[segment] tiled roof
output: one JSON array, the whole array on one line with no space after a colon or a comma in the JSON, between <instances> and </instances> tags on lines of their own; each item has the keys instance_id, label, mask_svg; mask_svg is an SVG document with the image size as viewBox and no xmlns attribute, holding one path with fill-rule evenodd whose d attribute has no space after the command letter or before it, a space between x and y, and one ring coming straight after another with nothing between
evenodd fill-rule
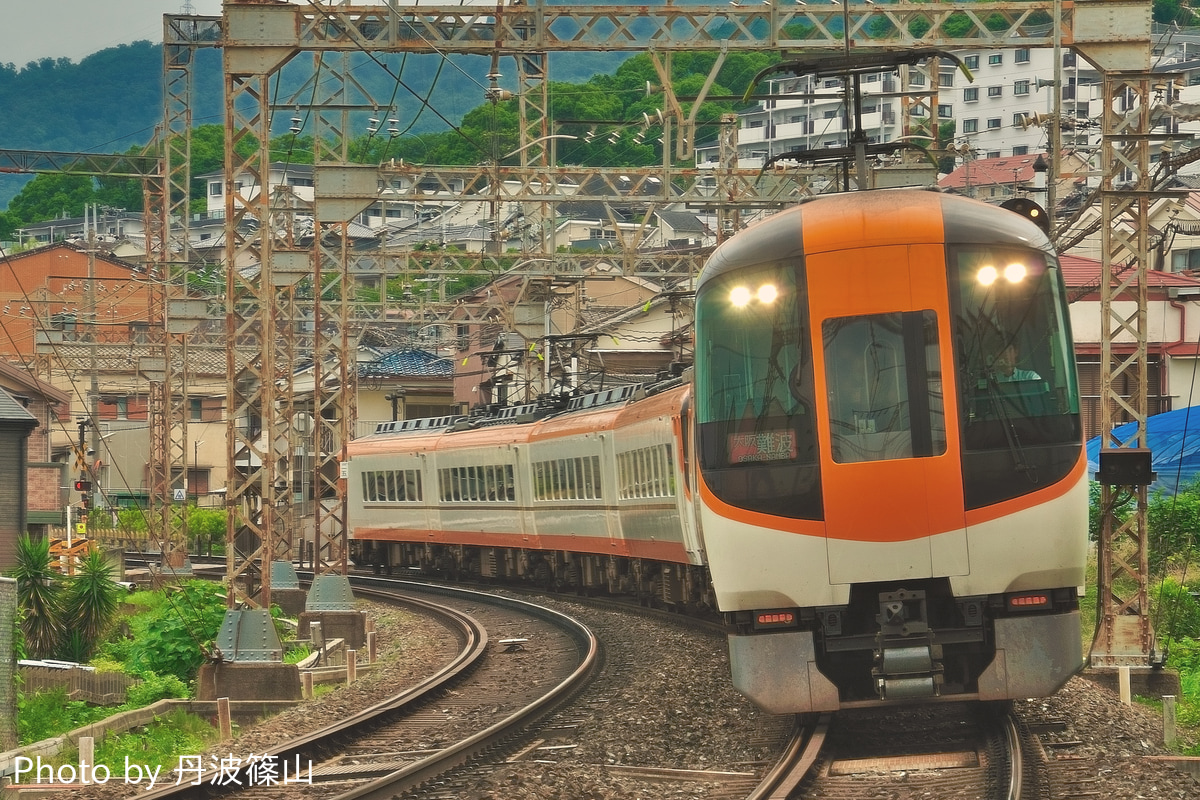
<instances>
[{"instance_id":1,"label":"tiled roof","mask_svg":"<svg viewBox=\"0 0 1200 800\"><path fill-rule=\"evenodd\" d=\"M685 232L708 233L705 224L693 213L661 210L654 213L676 232Z\"/></svg>"},{"instance_id":2,"label":"tiled roof","mask_svg":"<svg viewBox=\"0 0 1200 800\"><path fill-rule=\"evenodd\" d=\"M38 426L38 420L6 391L0 389L0 424L11 429L14 425L23 425L31 429Z\"/></svg>"},{"instance_id":3,"label":"tiled roof","mask_svg":"<svg viewBox=\"0 0 1200 800\"><path fill-rule=\"evenodd\" d=\"M1005 185L1030 182L1034 177L1033 166L1040 154L970 160L939 181L938 185L945 189L960 189L970 186Z\"/></svg>"},{"instance_id":4,"label":"tiled roof","mask_svg":"<svg viewBox=\"0 0 1200 800\"><path fill-rule=\"evenodd\" d=\"M358 377L409 377L432 378L453 378L454 369L452 361L422 350L404 349L395 349L382 355L373 362L358 363Z\"/></svg>"},{"instance_id":5,"label":"tiled roof","mask_svg":"<svg viewBox=\"0 0 1200 800\"><path fill-rule=\"evenodd\" d=\"M1068 254L1060 255L1059 261L1065 284L1070 289L1093 287L1098 291L1102 264L1097 260ZM1147 276L1147 288L1189 288L1200 287L1200 280L1183 275L1155 270L1149 270Z\"/></svg>"}]
</instances>

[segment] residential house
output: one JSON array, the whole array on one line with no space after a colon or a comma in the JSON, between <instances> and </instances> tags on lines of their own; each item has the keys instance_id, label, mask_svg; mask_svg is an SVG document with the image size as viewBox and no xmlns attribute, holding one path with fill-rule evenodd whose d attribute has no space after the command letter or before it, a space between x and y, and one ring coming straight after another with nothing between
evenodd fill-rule
<instances>
[{"instance_id":1,"label":"residential house","mask_svg":"<svg viewBox=\"0 0 1200 800\"><path fill-rule=\"evenodd\" d=\"M1045 205L1047 201L1045 193L1046 174L1051 170L1049 154L1040 153L966 160L954 170L940 179L937 184L943 190L992 203L999 203L1011 198L1029 196ZM1083 190L1085 186L1088 163L1086 158L1075 152L1065 151L1060 158L1060 178L1055 188L1060 210L1065 199Z\"/></svg>"},{"instance_id":2,"label":"residential house","mask_svg":"<svg viewBox=\"0 0 1200 800\"><path fill-rule=\"evenodd\" d=\"M660 210L654 210L655 227L644 243L644 248L663 249L689 249L716 246L716 232L703 220L695 214L687 211Z\"/></svg>"},{"instance_id":3,"label":"residential house","mask_svg":"<svg viewBox=\"0 0 1200 800\"><path fill-rule=\"evenodd\" d=\"M425 350L406 347L383 350L361 347L357 364L357 401L358 423L356 435L365 435L374 431L379 423L460 414L467 410L454 399L454 361Z\"/></svg>"},{"instance_id":4,"label":"residential house","mask_svg":"<svg viewBox=\"0 0 1200 800\"><path fill-rule=\"evenodd\" d=\"M274 192L281 187L286 187L302 206L311 209L314 197L314 185L313 168L311 164L298 164L283 162L272 162L269 166L267 179L268 191ZM193 176L195 180L203 181L206 187L207 206L206 211L210 216L224 215L226 210L225 199L225 175L222 171ZM234 177L234 188L240 196L252 201L258 197L261 187L257 185L257 180L247 168Z\"/></svg>"},{"instance_id":5,"label":"residential house","mask_svg":"<svg viewBox=\"0 0 1200 800\"><path fill-rule=\"evenodd\" d=\"M26 533L26 514L27 504L26 487L28 451L28 438L32 430L38 426L38 422L22 405L6 392L0 390L0 498L0 507L4 508L4 513L0 521L0 571L6 571L15 566L16 544L20 536Z\"/></svg>"},{"instance_id":6,"label":"residential house","mask_svg":"<svg viewBox=\"0 0 1200 800\"><path fill-rule=\"evenodd\" d=\"M36 368L40 378L74 400L76 411L91 415L91 402L87 395L94 363L97 388L97 488L100 504L146 503L148 480L150 378L143 368L145 359L161 359L161 345L157 344L150 306L149 280L141 268L104 253L94 253L94 264L89 266L90 253L75 243L65 242L10 255L9 268L0 274L0 360ZM195 330L189 360L189 485L193 494L206 494L209 486L224 486L225 462L223 398L226 388L223 319L215 318ZM55 458L65 458L78 439L76 430L53 430L51 450ZM220 433L207 428L220 425Z\"/></svg>"},{"instance_id":7,"label":"residential house","mask_svg":"<svg viewBox=\"0 0 1200 800\"><path fill-rule=\"evenodd\" d=\"M97 242L106 247L133 237L143 242L145 231L144 216L139 212L130 212L102 207L95 216L65 217L26 225L15 232L22 246L37 246L63 241L70 241L81 245L87 242L90 230L95 230Z\"/></svg>"},{"instance_id":8,"label":"residential house","mask_svg":"<svg viewBox=\"0 0 1200 800\"><path fill-rule=\"evenodd\" d=\"M455 400L472 408L499 403L526 403L552 392L577 390L586 380L626 380L603 364L604 351L623 349L619 343L625 329L615 324L602 331L591 328L601 321L656 300L662 292L662 287L648 280L622 275L615 267L594 269L585 275L507 275L464 296L447 321L456 326L458 350L455 356ZM625 339L625 346L658 351L659 329L652 332L634 331ZM651 372L670 357L659 356L640 359L652 363ZM631 366L624 362L620 364L621 375ZM663 312L655 307L655 317Z\"/></svg>"},{"instance_id":9,"label":"residential house","mask_svg":"<svg viewBox=\"0 0 1200 800\"><path fill-rule=\"evenodd\" d=\"M56 461L51 442L53 433L70 434L74 429L71 413L72 406L70 396L61 390L36 378L24 369L0 361L0 390L32 417L36 425L28 434L24 465L25 470L26 530L44 535L52 527L62 527L66 522L64 511L73 461L60 454Z\"/></svg>"},{"instance_id":10,"label":"residential house","mask_svg":"<svg viewBox=\"0 0 1200 800\"><path fill-rule=\"evenodd\" d=\"M1146 331L1148 343L1147 381L1148 413L1152 414L1200 404L1200 372L1197 368L1200 357L1200 280L1188 276L1149 269L1147 276L1148 293ZM1102 265L1096 260L1068 254L1059 258L1067 291L1079 379L1085 437L1095 436L1101 432L1100 415L1101 319L1099 293ZM1113 298L1113 309L1118 316L1129 317L1137 309L1136 299L1127 295ZM1114 390L1128 398L1136 389L1133 374L1125 373L1116 378ZM1123 357L1133 353L1135 346L1131 334L1117 335L1113 350Z\"/></svg>"}]
</instances>

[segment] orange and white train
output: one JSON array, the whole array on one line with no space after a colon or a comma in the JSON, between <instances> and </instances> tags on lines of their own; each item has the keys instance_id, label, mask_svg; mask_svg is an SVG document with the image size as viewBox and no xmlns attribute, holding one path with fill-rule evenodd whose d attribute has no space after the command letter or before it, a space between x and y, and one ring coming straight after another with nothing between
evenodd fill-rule
<instances>
[{"instance_id":1,"label":"orange and white train","mask_svg":"<svg viewBox=\"0 0 1200 800\"><path fill-rule=\"evenodd\" d=\"M1054 251L1041 229L1022 214L949 195L911 189L819 197L754 225L717 248L697 280L694 366L683 377L660 385L628 386L548 404L508 408L489 416L386 423L349 446L349 528L361 561L465 576L522 579L557 588L635 595L649 602L711 606L725 616L733 684L765 710L789 713L933 698L999 700L1051 694L1083 665L1078 596L1085 577L1087 480L1066 301Z\"/></svg>"}]
</instances>

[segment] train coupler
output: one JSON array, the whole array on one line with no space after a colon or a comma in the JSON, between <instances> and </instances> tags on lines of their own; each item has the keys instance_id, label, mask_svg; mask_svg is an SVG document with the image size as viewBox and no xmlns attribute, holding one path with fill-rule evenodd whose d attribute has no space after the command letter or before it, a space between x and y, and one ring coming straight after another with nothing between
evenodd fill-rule
<instances>
[{"instance_id":1,"label":"train coupler","mask_svg":"<svg viewBox=\"0 0 1200 800\"><path fill-rule=\"evenodd\" d=\"M879 625L874 656L875 664L872 671L876 692L881 700L893 700L937 697L940 693L943 680L942 647L936 644L926 616L926 600L924 591L900 591L880 593L877 621Z\"/></svg>"}]
</instances>

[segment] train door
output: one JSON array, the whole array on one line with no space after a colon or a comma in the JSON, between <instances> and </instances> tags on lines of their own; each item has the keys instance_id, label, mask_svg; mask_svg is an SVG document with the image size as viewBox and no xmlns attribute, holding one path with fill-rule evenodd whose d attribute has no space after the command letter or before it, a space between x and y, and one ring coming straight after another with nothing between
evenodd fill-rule
<instances>
[{"instance_id":1,"label":"train door","mask_svg":"<svg viewBox=\"0 0 1200 800\"><path fill-rule=\"evenodd\" d=\"M943 250L939 245L872 248L809 258L810 289L817 326L813 332L817 370L826 400L819 410L825 522L831 583L840 584L964 574L968 571L965 524L956 430L947 424L946 408L954 408L944 391L943 365L953 364L945 322L949 318ZM891 272L880 275L878 260L895 265Z\"/></svg>"}]
</instances>

